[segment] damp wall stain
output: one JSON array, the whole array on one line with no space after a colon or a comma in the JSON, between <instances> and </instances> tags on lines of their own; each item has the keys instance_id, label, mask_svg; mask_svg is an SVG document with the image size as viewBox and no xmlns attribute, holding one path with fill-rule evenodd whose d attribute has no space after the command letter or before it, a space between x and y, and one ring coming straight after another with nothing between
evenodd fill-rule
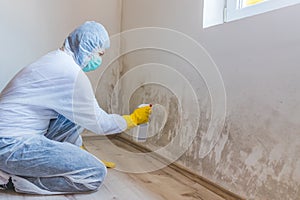
<instances>
[{"instance_id":1,"label":"damp wall stain","mask_svg":"<svg viewBox=\"0 0 300 200\"><path fill-rule=\"evenodd\" d=\"M189 147L176 162L197 174L208 179L230 191L248 199L263 200L269 199L276 200L300 200L300 156L299 124L291 123L280 115L281 114L269 105L259 105L253 100L239 104L229 100L226 121L220 136L214 148L204 158L200 156L201 146L201 139L206 132L210 121L211 109L209 94L203 80L195 79L191 73L186 74L195 88L200 111L196 123L191 119L184 118L180 109L182 101L189 105L190 97L183 95L176 95L166 87L158 84L149 84L138 87L132 94L127 103L122 99L126 92L126 85L122 85L122 90L114 91L116 83L126 72L133 68L126 65L127 62L134 63L130 66L136 66L153 61L153 58L160 59L154 52L146 52L151 55L148 60L139 60L139 53L134 53L123 58L122 68L117 64L110 66L105 73L105 79L100 80L96 95L100 105L109 112L116 111L123 115L125 111L132 111L141 103L149 102L163 106L168 114L164 127L159 124L160 118L152 125L153 136L144 143L146 147L156 150L170 143L179 148L189 145ZM172 64L176 70L180 70L180 65L188 65L175 60ZM195 136L189 131L193 125L197 126ZM259 109L264 110L265 113L254 113ZM122 136L132 139L130 135L124 134ZM174 152L170 151L163 155L167 156ZM192 138L192 144L186 144ZM157 118L165 117L157 114ZM179 135L178 140L173 139Z\"/></svg>"}]
</instances>

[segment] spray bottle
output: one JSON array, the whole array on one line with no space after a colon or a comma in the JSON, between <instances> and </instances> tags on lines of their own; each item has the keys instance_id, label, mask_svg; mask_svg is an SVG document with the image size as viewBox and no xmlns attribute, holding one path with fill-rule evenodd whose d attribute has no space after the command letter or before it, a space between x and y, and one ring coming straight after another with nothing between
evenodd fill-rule
<instances>
[{"instance_id":1,"label":"spray bottle","mask_svg":"<svg viewBox=\"0 0 300 200\"><path fill-rule=\"evenodd\" d=\"M147 138L147 134L148 130L149 122L143 124L140 124L138 127L137 125L137 130L134 138L136 142L145 142ZM150 104L142 104L138 106L138 108L148 106L152 107L152 105Z\"/></svg>"}]
</instances>

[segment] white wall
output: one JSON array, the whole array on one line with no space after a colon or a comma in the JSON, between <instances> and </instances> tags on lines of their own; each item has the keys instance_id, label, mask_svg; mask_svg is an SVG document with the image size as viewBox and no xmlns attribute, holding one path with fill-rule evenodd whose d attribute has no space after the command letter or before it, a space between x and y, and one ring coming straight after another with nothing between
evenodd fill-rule
<instances>
[{"instance_id":1,"label":"white wall","mask_svg":"<svg viewBox=\"0 0 300 200\"><path fill-rule=\"evenodd\" d=\"M28 0L24 1L20 0L0 0L0 24L1 28L0 37L0 57L1 63L0 67L1 71L0 76L0 90L2 90L7 83L18 70L32 62L40 56L61 46L66 37L75 27L88 20L93 20L101 22L108 30L110 34L118 33L120 29L121 0L58 0Z\"/></svg>"},{"instance_id":2,"label":"white wall","mask_svg":"<svg viewBox=\"0 0 300 200\"><path fill-rule=\"evenodd\" d=\"M250 199L300 199L300 162L299 158L300 148L299 132L300 128L300 96L299 89L300 81L299 77L300 73L299 65L300 61L300 29L296 21L300 18L300 5L290 7L206 29L202 28L202 14L203 2L195 0L186 1L172 0L154 0L150 1L132 0L123 0L122 31L140 27L155 26L167 28L179 31L188 35L204 46L218 67L224 80L227 97L227 112L226 123L216 146L203 158L199 156L202 148L201 143L208 125L208 120L204 113L209 113L211 109L209 103L198 102L204 110L199 122L200 126L197 137L187 152L182 156L178 162L198 174L210 180L235 193ZM138 65L151 62L161 62L181 71L190 81L201 101L202 96L207 96L207 91L201 85L204 80L195 80L190 67L179 59L164 52L147 50L132 52L124 57L121 75ZM170 122L178 119L175 114L176 104L180 100L190 103L190 97L184 95L184 91L177 99L164 88L150 85L136 91L133 96L140 101L152 101L174 107L169 109L169 117L174 117L169 122L169 127L175 133L164 132L168 137L161 137L153 144L145 144L149 147L165 145L164 139L172 137L172 134L182 134L182 140L178 145L182 145L190 132L178 132L178 129L171 128L178 125ZM123 44L123 49L134 43L137 37L126 40ZM190 51L191 56L201 56L199 52ZM173 42L174 46L182 47L186 44ZM183 86L175 81L174 85L183 90ZM136 100L130 103L137 103Z\"/></svg>"}]
</instances>

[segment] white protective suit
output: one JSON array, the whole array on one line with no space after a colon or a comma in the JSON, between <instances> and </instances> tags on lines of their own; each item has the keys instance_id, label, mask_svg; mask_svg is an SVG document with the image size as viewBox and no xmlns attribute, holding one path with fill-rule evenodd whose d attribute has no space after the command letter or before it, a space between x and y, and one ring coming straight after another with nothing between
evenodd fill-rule
<instances>
[{"instance_id":1,"label":"white protective suit","mask_svg":"<svg viewBox=\"0 0 300 200\"><path fill-rule=\"evenodd\" d=\"M79 133L85 128L97 134L110 134L122 132L127 128L126 121L119 115L107 113L99 107L88 78L82 70L90 59L91 55L102 49L108 48L109 44L108 34L103 26L95 22L86 22L70 34L64 44L64 50L55 50L42 57L32 64L22 69L9 83L1 93L0 99L0 185L7 183L10 178L17 192L44 194L54 194L84 192L96 190L102 183L106 173L106 167L92 155L77 147L83 144Z\"/></svg>"}]
</instances>

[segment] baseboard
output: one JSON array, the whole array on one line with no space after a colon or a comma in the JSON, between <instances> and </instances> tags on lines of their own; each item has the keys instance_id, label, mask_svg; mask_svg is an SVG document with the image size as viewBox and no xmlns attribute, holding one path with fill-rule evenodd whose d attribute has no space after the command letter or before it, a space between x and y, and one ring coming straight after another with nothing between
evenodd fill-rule
<instances>
[{"instance_id":1,"label":"baseboard","mask_svg":"<svg viewBox=\"0 0 300 200\"><path fill-rule=\"evenodd\" d=\"M181 165L177 163L168 164L168 162L169 163L166 159L160 155L153 153L154 154L150 154L156 159L162 162L167 164L171 168L181 174L196 182L200 184L206 188L222 197L227 200L245 200L245 198L240 197L240 196L229 191L207 179L196 174L190 170ZM129 140L119 135L114 137L113 138L119 141L130 145L138 150L142 152L152 152L151 150L143 146Z\"/></svg>"}]
</instances>

